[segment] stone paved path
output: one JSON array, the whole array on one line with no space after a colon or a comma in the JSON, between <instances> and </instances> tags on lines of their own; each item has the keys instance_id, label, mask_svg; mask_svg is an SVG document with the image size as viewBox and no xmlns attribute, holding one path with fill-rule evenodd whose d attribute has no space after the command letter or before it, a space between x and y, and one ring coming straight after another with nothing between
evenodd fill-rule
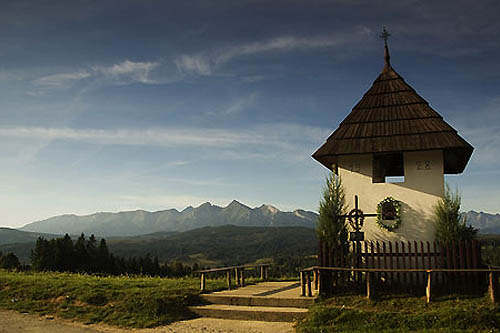
<instances>
[{"instance_id":1,"label":"stone paved path","mask_svg":"<svg viewBox=\"0 0 500 333\"><path fill-rule=\"evenodd\" d=\"M79 323L51 317L52 316L41 317L37 315L26 314L10 311L0 311L0 333L36 332L53 333L106 332L172 332L185 333L192 332L215 333L291 333L295 331L291 323L246 321L203 318L177 322L167 326L163 326L150 329L123 329L101 324L86 325Z\"/></svg>"}]
</instances>

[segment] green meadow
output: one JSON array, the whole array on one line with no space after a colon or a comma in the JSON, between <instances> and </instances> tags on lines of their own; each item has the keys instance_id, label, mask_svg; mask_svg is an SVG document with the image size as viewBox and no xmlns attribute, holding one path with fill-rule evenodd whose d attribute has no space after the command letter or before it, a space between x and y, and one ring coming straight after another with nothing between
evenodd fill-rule
<instances>
[{"instance_id":1,"label":"green meadow","mask_svg":"<svg viewBox=\"0 0 500 333\"><path fill-rule=\"evenodd\" d=\"M188 306L199 303L199 290L200 282L198 278L191 277L171 279L167 278L133 277L103 277L68 273L38 272L11 272L0 269L0 308L44 315L49 315L69 319L74 319L86 323L102 322L113 325L136 328L157 326L184 319L192 318L193 314L189 311ZM207 279L206 290L217 290L225 287L225 281Z\"/></svg>"},{"instance_id":2,"label":"green meadow","mask_svg":"<svg viewBox=\"0 0 500 333\"><path fill-rule=\"evenodd\" d=\"M423 332L500 332L500 307L491 303L488 296L479 297L450 296L439 298L434 302L427 304L424 297L418 297L407 295L387 295L371 301L361 296L338 296L326 299L311 307L306 318L297 325L297 331L301 333L332 332L408 332L412 331Z\"/></svg>"}]
</instances>

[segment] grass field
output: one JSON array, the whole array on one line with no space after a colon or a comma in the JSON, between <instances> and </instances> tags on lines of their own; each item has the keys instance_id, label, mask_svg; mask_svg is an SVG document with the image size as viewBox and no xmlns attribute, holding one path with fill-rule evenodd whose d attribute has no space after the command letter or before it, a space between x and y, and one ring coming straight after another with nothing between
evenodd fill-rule
<instances>
[{"instance_id":1,"label":"grass field","mask_svg":"<svg viewBox=\"0 0 500 333\"><path fill-rule=\"evenodd\" d=\"M392 295L381 298L375 301L370 301L360 296L339 296L328 299L310 308L307 318L298 324L297 331L302 333L323 332L406 332L410 331L441 332L500 332L500 309L498 305L491 304L488 297L449 297L438 299L434 303L426 304L425 298L417 297Z\"/></svg>"},{"instance_id":2,"label":"grass field","mask_svg":"<svg viewBox=\"0 0 500 333\"><path fill-rule=\"evenodd\" d=\"M85 275L61 273L22 273L0 270L0 308L32 313L55 315L59 317L76 319L86 323L102 322L114 325L130 327L152 327L192 317L187 307L199 302L199 278L186 278L174 279L139 277L101 277ZM225 281L208 279L206 286L207 290L224 289Z\"/></svg>"}]
</instances>

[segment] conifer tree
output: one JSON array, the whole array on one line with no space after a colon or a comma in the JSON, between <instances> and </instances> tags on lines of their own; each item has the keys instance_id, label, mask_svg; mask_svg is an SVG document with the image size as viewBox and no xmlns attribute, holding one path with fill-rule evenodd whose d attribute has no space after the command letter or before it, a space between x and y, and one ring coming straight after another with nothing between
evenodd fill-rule
<instances>
[{"instance_id":1,"label":"conifer tree","mask_svg":"<svg viewBox=\"0 0 500 333\"><path fill-rule=\"evenodd\" d=\"M340 245L346 243L347 239L347 227L345 219L346 218L338 217L346 214L347 207L345 201L345 196L340 177L331 172L326 179L326 185L323 191L323 196L320 201L319 210L319 215L316 228L317 235L320 240L326 243L331 247Z\"/></svg>"},{"instance_id":2,"label":"conifer tree","mask_svg":"<svg viewBox=\"0 0 500 333\"><path fill-rule=\"evenodd\" d=\"M467 240L473 239L477 235L477 230L471 226L467 226L465 218L462 218L460 214L461 198L458 189L453 193L448 184L446 184L444 196L434 208L435 221L434 222L436 234L436 239L440 241Z\"/></svg>"}]
</instances>

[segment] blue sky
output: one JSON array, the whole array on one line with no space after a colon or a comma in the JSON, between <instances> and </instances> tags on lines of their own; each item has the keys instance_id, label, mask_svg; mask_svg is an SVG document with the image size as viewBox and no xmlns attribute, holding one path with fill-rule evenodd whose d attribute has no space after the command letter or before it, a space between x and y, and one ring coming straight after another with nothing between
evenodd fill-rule
<instances>
[{"instance_id":1,"label":"blue sky","mask_svg":"<svg viewBox=\"0 0 500 333\"><path fill-rule=\"evenodd\" d=\"M362 96L383 68L383 43L378 37L384 25L393 34L389 40L392 66L476 149L464 174L446 177L448 182L461 190L464 210L500 212L500 76L500 3L496 1L245 1L5 1L0 3L0 214L2 226L16 226L63 213L87 214L102 211L181 209L207 201L224 206L234 199L254 207L266 202L283 210L303 209L316 210L327 171L310 157Z\"/></svg>"}]
</instances>

